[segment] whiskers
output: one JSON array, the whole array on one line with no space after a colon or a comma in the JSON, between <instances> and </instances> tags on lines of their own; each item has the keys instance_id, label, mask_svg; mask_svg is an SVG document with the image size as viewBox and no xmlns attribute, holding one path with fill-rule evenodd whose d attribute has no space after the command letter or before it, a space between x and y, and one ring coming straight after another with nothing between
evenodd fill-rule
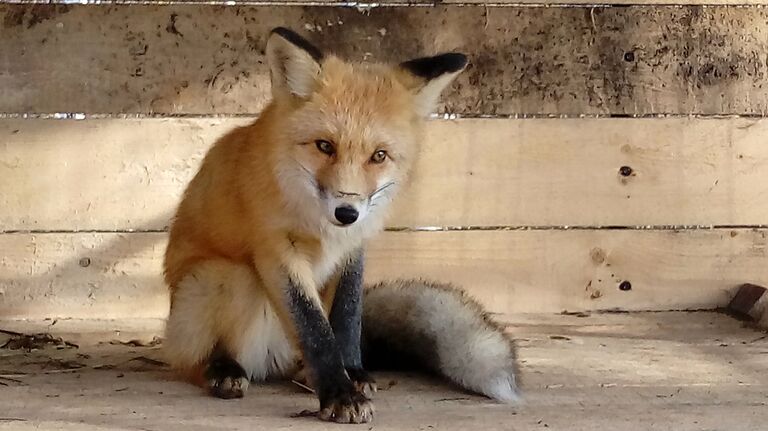
<instances>
[{"instance_id":1,"label":"whiskers","mask_svg":"<svg viewBox=\"0 0 768 431\"><path fill-rule=\"evenodd\" d=\"M396 181L390 181L375 190L369 195L368 200L369 206L374 207L378 205L377 201L386 196L386 193L384 193L386 190L396 185Z\"/></svg>"},{"instance_id":2,"label":"whiskers","mask_svg":"<svg viewBox=\"0 0 768 431\"><path fill-rule=\"evenodd\" d=\"M305 167L300 163L298 161L294 160L295 163L307 174L307 178L315 188L319 190L319 185L314 175L310 170Z\"/></svg>"},{"instance_id":3,"label":"whiskers","mask_svg":"<svg viewBox=\"0 0 768 431\"><path fill-rule=\"evenodd\" d=\"M372 192L369 197L369 199L374 199L378 196L377 195L389 188L395 185L396 183L395 181L391 181L386 183Z\"/></svg>"}]
</instances>

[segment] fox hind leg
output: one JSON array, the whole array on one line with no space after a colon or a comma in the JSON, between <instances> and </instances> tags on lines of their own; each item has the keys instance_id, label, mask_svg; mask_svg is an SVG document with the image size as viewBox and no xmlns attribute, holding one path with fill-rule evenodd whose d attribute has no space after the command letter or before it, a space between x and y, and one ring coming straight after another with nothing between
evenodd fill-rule
<instances>
[{"instance_id":1,"label":"fox hind leg","mask_svg":"<svg viewBox=\"0 0 768 431\"><path fill-rule=\"evenodd\" d=\"M256 279L249 267L220 260L212 260L197 264L174 288L171 311L166 326L164 348L166 358L171 365L189 376L191 380L206 387L211 395L225 399L242 397L249 386L249 380L255 374L263 378L266 372L250 356L244 366L242 353L255 343L269 341L262 337L256 337L252 328L260 323L253 320L251 310L263 308L265 299L255 294Z\"/></svg>"},{"instance_id":2,"label":"fox hind leg","mask_svg":"<svg viewBox=\"0 0 768 431\"><path fill-rule=\"evenodd\" d=\"M205 376L210 394L216 397L225 399L242 398L249 385L249 379L245 370L225 349L217 345L208 360Z\"/></svg>"}]
</instances>

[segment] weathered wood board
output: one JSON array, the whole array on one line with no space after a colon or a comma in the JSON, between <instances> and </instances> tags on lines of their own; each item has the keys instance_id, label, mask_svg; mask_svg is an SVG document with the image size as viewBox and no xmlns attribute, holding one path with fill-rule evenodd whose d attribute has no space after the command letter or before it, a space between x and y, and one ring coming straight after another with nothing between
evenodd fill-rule
<instances>
[{"instance_id":1,"label":"weathered wood board","mask_svg":"<svg viewBox=\"0 0 768 431\"><path fill-rule=\"evenodd\" d=\"M724 5L733 6L762 5L768 4L767 0L604 0L599 2L592 0L496 0L492 1L478 0L380 0L375 2L369 1L337 0L80 0L77 4L104 5L177 5L192 4L226 6L230 7L245 6L322 6L349 7L364 11L381 7L432 7L442 5L486 5L490 7L552 7L597 6L615 5L622 6L691 6L698 5L717 6ZM72 0L5 0L6 3L19 4L72 4Z\"/></svg>"},{"instance_id":2,"label":"weathered wood board","mask_svg":"<svg viewBox=\"0 0 768 431\"><path fill-rule=\"evenodd\" d=\"M491 430L591 431L621 429L652 431L761 431L768 420L768 377L764 367L768 341L763 335L722 314L702 313L652 313L594 314L584 317L554 315L498 316L508 327L518 349L519 379L524 402L510 405L492 402L418 373L374 373L380 388L374 399L376 411L373 423L359 428L392 431L431 429L443 431ZM129 330L137 324L123 321L98 322L104 334L93 334L94 321L89 319L52 321L0 321L2 327L29 334L46 332L78 344L79 349L42 346L32 351L4 350L0 360L0 370L14 370L3 382L3 415L0 431L110 431L144 429L171 431L206 430L277 430L308 431L344 429L336 424L326 425L312 418L291 417L301 410L317 408L317 398L287 382L253 383L243 399L224 402L212 399L199 388L174 378L164 365L163 347L151 342L154 336L162 334L162 326L150 321L141 333ZM150 346L122 345L114 342L137 340Z\"/></svg>"},{"instance_id":3,"label":"weathered wood board","mask_svg":"<svg viewBox=\"0 0 768 431\"><path fill-rule=\"evenodd\" d=\"M269 86L263 52L267 30L279 24L298 29L319 45L348 58L367 61L394 61L445 50L467 51L473 63L446 94L439 111L496 118L433 122L413 183L390 220L389 227L472 226L490 230L385 233L371 245L368 279L420 276L459 283L495 312L558 312L564 310L709 308L727 303L733 288L744 282L768 284L765 250L768 201L768 121L744 118L551 119L507 120L507 116L543 116L688 114L762 116L768 107L768 9L757 7L702 7L697 4L733 2L702 0L682 6L584 6L554 7L455 5L449 0L434 7L359 8L259 5L0 5L0 114L51 113L199 115L205 118L110 119L78 121L0 119L0 209L0 301L0 316L8 318L62 317L163 318L169 304L159 275L166 227L182 190L209 146L228 128L250 121L230 114L256 114L267 100ZM717 225L713 230L636 230L644 225ZM630 230L599 228L633 226ZM131 230L155 232L105 233Z\"/></svg>"},{"instance_id":4,"label":"weathered wood board","mask_svg":"<svg viewBox=\"0 0 768 431\"><path fill-rule=\"evenodd\" d=\"M469 226L621 226L654 225L764 225L768 220L768 124L766 120L736 119L534 119L526 120L469 120L429 122L428 138L410 190L403 193L388 225L392 227ZM46 120L0 120L0 229L4 231L27 230L58 231L93 230L161 230L166 227L183 190L209 146L229 128L247 123L251 119L149 119L68 121Z\"/></svg>"},{"instance_id":5,"label":"weathered wood board","mask_svg":"<svg viewBox=\"0 0 768 431\"><path fill-rule=\"evenodd\" d=\"M276 6L140 5L123 6L0 5L0 113L82 112L91 113L256 113L264 103L269 88L263 52L267 30L279 24L301 31L321 46L350 59L394 61L445 50L463 50L471 56L471 65L446 95L441 111L488 115L547 114L564 115L595 114L643 115L660 113L738 114L763 115L768 107L768 88L764 84L768 67L768 10L758 7L708 7L696 6L531 8L474 6L390 7L364 10L334 7Z\"/></svg>"},{"instance_id":6,"label":"weathered wood board","mask_svg":"<svg viewBox=\"0 0 768 431\"><path fill-rule=\"evenodd\" d=\"M584 230L552 231L387 232L369 246L367 277L369 281L407 277L421 277L460 284L494 312L552 312L619 308L632 310L653 309L709 308L726 304L735 287L746 281L768 283L768 267L764 264L766 257L766 230L718 229L714 230L669 231ZM160 233L100 234L0 234L0 314L6 318L71 317L88 318L162 318L167 313L168 303L160 273L166 235Z\"/></svg>"}]
</instances>

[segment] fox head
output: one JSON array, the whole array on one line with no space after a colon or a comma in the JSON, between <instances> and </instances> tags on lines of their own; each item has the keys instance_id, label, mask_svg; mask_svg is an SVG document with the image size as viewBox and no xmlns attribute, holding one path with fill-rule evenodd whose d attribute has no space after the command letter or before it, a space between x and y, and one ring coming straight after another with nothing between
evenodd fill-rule
<instances>
[{"instance_id":1,"label":"fox head","mask_svg":"<svg viewBox=\"0 0 768 431\"><path fill-rule=\"evenodd\" d=\"M284 28L275 28L269 37L266 50L272 85L271 140L276 143L273 166L283 195L293 210L303 212L304 218L339 227L364 224L375 219L380 219L389 203L408 178L422 138L425 120L435 108L441 92L467 65L467 56L457 53L449 53L406 61L397 65L347 62L333 55L326 55L296 33Z\"/></svg>"}]
</instances>

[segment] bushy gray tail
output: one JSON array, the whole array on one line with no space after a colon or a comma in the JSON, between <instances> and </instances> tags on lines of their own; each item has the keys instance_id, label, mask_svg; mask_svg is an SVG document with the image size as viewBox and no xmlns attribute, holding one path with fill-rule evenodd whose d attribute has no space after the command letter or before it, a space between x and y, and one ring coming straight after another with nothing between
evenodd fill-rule
<instances>
[{"instance_id":1,"label":"bushy gray tail","mask_svg":"<svg viewBox=\"0 0 768 431\"><path fill-rule=\"evenodd\" d=\"M403 369L424 368L443 376L452 382L464 388L500 401L509 402L518 399L515 373L516 361L513 343L500 326L494 323L480 305L469 297L461 290L450 286L417 280L401 280L385 282L366 288L363 309L363 361L367 369Z\"/></svg>"}]
</instances>

